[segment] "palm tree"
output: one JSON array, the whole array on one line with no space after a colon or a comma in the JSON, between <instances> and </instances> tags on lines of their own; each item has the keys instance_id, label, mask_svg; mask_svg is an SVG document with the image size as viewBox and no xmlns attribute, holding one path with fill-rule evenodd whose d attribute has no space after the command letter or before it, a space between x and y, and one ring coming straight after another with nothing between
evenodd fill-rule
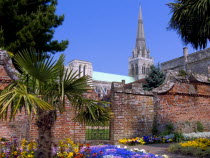
<instances>
[{"instance_id":1,"label":"palm tree","mask_svg":"<svg viewBox=\"0 0 210 158\"><path fill-rule=\"evenodd\" d=\"M10 119L15 118L16 114L24 108L28 115L35 114L36 118L36 124L38 128L38 144L37 157L42 158L46 158L51 157L52 136L52 132L51 130L55 122L57 112L63 112L65 109L65 99L68 98L72 105L77 112L77 116L75 117L75 121L87 124L101 124L108 123L111 117L111 113L109 109L99 105L97 101L89 99L83 97L83 93L87 92L91 88L89 85L90 81L89 77L85 76L79 78L78 75L71 70L65 70L64 65L64 55L61 55L57 61L54 61L53 58L48 56L47 54L41 55L35 51L22 51L14 56L14 60L16 64L21 72L19 75L19 79L14 81L13 83L9 85L1 92L0 97L0 116L6 119L8 115L8 111L10 111Z\"/></svg>"},{"instance_id":2,"label":"palm tree","mask_svg":"<svg viewBox=\"0 0 210 158\"><path fill-rule=\"evenodd\" d=\"M197 49L200 48L204 48L208 45L207 44L210 39L210 1L208 0L176 0L176 3L170 3L167 5L171 8L172 16L169 23L169 27L167 28L175 30L181 37L185 44L187 44L191 43L193 47Z\"/></svg>"}]
</instances>

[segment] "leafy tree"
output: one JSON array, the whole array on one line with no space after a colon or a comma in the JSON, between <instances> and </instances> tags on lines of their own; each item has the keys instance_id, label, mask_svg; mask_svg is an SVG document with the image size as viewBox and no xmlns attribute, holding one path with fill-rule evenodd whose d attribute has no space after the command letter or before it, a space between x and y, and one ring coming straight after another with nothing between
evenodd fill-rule
<instances>
[{"instance_id":1,"label":"leafy tree","mask_svg":"<svg viewBox=\"0 0 210 158\"><path fill-rule=\"evenodd\" d=\"M55 122L56 118L56 112L58 111L63 112L65 109L65 100L66 98L70 101L77 113L74 119L76 121L90 125L97 125L104 124L108 123L111 117L111 113L109 109L105 107L99 105L97 101L89 99L83 97L83 94L89 90L90 88L88 84L90 79L86 76L84 76L79 78L72 70L70 71L64 69L64 57L62 54L57 61L54 61L52 57L48 57L47 59L45 55L40 55L34 51L28 52L24 51L15 55L14 59L22 73L19 75L19 79L15 81L6 87L0 94L0 116L6 119L9 111L10 111L10 119L15 118L16 114L22 110L20 109L25 109L27 114L35 114L36 118L36 124L38 128L38 148L37 157L42 158L47 158L51 157L52 137L52 132L51 130Z\"/></svg>"},{"instance_id":2,"label":"leafy tree","mask_svg":"<svg viewBox=\"0 0 210 158\"><path fill-rule=\"evenodd\" d=\"M148 76L146 78L147 84L143 85L144 90L149 90L149 91L159 86L164 82L165 76L161 71L158 65L158 67L155 67L153 64L150 68L150 72Z\"/></svg>"},{"instance_id":3,"label":"leafy tree","mask_svg":"<svg viewBox=\"0 0 210 158\"><path fill-rule=\"evenodd\" d=\"M171 19L169 23L169 29L172 29L176 31L181 37L185 44L187 44L191 43L193 47L197 49L200 48L204 48L208 45L207 44L210 39L210 1L208 0L176 0L176 2L174 3L170 3L167 5L171 8L172 15Z\"/></svg>"},{"instance_id":4,"label":"leafy tree","mask_svg":"<svg viewBox=\"0 0 210 158\"><path fill-rule=\"evenodd\" d=\"M33 48L40 52L49 52L54 53L65 50L69 42L66 40L59 42L57 40L53 40L53 36L56 28L61 25L64 19L64 15L60 16L55 14L57 2L57 0L0 0L0 47L1 47L11 52L16 53L24 48L29 50L29 49Z\"/></svg>"}]
</instances>

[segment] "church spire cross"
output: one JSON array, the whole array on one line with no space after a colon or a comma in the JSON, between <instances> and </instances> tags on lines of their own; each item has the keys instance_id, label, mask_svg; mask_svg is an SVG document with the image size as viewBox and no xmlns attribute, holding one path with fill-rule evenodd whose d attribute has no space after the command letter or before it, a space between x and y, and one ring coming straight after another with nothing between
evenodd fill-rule
<instances>
[{"instance_id":1,"label":"church spire cross","mask_svg":"<svg viewBox=\"0 0 210 158\"><path fill-rule=\"evenodd\" d=\"M140 5L139 10L138 25L137 34L136 43L136 47L138 50L146 48L145 36L144 31L143 19L142 14L142 9Z\"/></svg>"}]
</instances>

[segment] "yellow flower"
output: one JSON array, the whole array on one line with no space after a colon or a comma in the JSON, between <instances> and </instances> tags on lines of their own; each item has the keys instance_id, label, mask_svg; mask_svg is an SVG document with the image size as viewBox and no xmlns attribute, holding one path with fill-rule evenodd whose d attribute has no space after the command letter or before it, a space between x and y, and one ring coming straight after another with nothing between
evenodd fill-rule
<instances>
[{"instance_id":1,"label":"yellow flower","mask_svg":"<svg viewBox=\"0 0 210 158\"><path fill-rule=\"evenodd\" d=\"M68 156L66 157L71 158L73 157L73 152L69 152Z\"/></svg>"},{"instance_id":2,"label":"yellow flower","mask_svg":"<svg viewBox=\"0 0 210 158\"><path fill-rule=\"evenodd\" d=\"M79 152L79 149L78 148L74 148L74 152L77 153Z\"/></svg>"},{"instance_id":3,"label":"yellow flower","mask_svg":"<svg viewBox=\"0 0 210 158\"><path fill-rule=\"evenodd\" d=\"M17 155L18 153L19 152L15 151L14 150L13 155Z\"/></svg>"},{"instance_id":4,"label":"yellow flower","mask_svg":"<svg viewBox=\"0 0 210 158\"><path fill-rule=\"evenodd\" d=\"M185 143L180 143L181 146L186 147L191 147L200 148L205 150L207 147L208 146L210 146L210 140L206 138L199 138L192 141L189 141Z\"/></svg>"},{"instance_id":5,"label":"yellow flower","mask_svg":"<svg viewBox=\"0 0 210 158\"><path fill-rule=\"evenodd\" d=\"M34 158L34 156L30 154L26 156L28 157L26 158Z\"/></svg>"}]
</instances>

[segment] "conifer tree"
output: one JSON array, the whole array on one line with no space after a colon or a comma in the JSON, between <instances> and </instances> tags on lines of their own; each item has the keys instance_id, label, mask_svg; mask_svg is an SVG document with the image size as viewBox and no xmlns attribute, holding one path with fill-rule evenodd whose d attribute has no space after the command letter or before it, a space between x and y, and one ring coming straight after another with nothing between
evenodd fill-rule
<instances>
[{"instance_id":1,"label":"conifer tree","mask_svg":"<svg viewBox=\"0 0 210 158\"><path fill-rule=\"evenodd\" d=\"M60 25L61 25L64 19L64 15L60 16L55 14L57 2L57 0L0 0L0 47L1 47L11 52L16 53L23 49L29 49L33 48L41 52L49 52L54 53L65 50L68 44L68 40L63 40L60 42L56 40L53 40L54 30Z\"/></svg>"},{"instance_id":2,"label":"conifer tree","mask_svg":"<svg viewBox=\"0 0 210 158\"><path fill-rule=\"evenodd\" d=\"M150 68L150 72L148 76L146 78L147 84L143 85L144 90L148 90L149 91L159 86L164 82L165 76L161 71L159 66L157 67L156 68L153 64Z\"/></svg>"}]
</instances>

